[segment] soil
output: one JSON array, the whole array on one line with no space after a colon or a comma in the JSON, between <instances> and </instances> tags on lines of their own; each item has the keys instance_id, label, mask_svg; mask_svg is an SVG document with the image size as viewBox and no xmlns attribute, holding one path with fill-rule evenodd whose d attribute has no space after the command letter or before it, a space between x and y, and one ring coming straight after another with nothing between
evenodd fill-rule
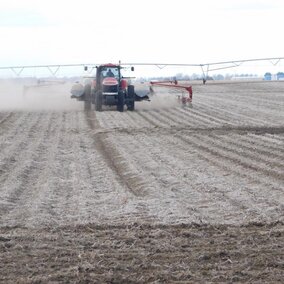
<instances>
[{"instance_id":1,"label":"soil","mask_svg":"<svg viewBox=\"0 0 284 284\"><path fill-rule=\"evenodd\" d=\"M284 90L284 82L241 82L219 83L209 82L205 85L193 84L193 105L184 107L179 105L175 94L160 88L151 102L137 103L136 111L118 112L111 108L100 112L84 111L82 102L70 102L69 85L64 85L31 89L25 95L13 93L0 109L0 283L190 283L219 282L280 283L284 276ZM5 89L6 85L1 87L1 96Z\"/></svg>"}]
</instances>

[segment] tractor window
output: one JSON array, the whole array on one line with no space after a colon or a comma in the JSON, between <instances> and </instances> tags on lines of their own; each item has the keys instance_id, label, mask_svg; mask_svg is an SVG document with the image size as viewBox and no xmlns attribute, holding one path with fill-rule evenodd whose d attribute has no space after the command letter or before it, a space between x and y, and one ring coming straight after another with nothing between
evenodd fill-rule
<instances>
[{"instance_id":1,"label":"tractor window","mask_svg":"<svg viewBox=\"0 0 284 284\"><path fill-rule=\"evenodd\" d=\"M110 67L105 67L102 71L102 76L105 77L114 77L118 79L119 77L119 75L118 68Z\"/></svg>"}]
</instances>

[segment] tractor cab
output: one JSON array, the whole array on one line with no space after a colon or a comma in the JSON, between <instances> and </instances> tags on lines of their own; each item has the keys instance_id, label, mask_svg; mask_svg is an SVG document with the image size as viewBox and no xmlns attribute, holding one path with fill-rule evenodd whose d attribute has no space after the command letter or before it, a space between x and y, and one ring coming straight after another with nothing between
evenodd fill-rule
<instances>
[{"instance_id":1,"label":"tractor cab","mask_svg":"<svg viewBox=\"0 0 284 284\"><path fill-rule=\"evenodd\" d=\"M103 77L117 77L115 78L119 79L119 71L117 67L113 68L115 67L109 68L111 67L105 67L100 71L103 73L101 73Z\"/></svg>"},{"instance_id":2,"label":"tractor cab","mask_svg":"<svg viewBox=\"0 0 284 284\"><path fill-rule=\"evenodd\" d=\"M105 64L107 65L102 65L97 68L97 77L96 75L97 82L97 86L100 86L105 78L114 78L118 81L120 81L121 74L120 73L120 66L115 65L111 64Z\"/></svg>"}]
</instances>

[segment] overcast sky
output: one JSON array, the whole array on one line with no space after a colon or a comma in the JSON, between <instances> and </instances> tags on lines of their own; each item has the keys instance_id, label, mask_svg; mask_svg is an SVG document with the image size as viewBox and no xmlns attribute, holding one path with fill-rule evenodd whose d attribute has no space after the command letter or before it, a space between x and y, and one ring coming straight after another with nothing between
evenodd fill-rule
<instances>
[{"instance_id":1,"label":"overcast sky","mask_svg":"<svg viewBox=\"0 0 284 284\"><path fill-rule=\"evenodd\" d=\"M269 57L280 57L284 56L283 26L284 0L205 0L201 1L181 0L104 0L100 1L92 0L73 1L69 0L0 0L0 66L46 64L59 64L95 62L154 62L177 63L203 63L230 60Z\"/></svg>"}]
</instances>

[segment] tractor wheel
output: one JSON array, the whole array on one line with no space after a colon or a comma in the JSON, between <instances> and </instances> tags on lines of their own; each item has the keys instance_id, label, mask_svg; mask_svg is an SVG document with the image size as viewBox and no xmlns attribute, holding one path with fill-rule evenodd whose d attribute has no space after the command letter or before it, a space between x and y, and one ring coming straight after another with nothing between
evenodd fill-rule
<instances>
[{"instance_id":1,"label":"tractor wheel","mask_svg":"<svg viewBox=\"0 0 284 284\"><path fill-rule=\"evenodd\" d=\"M135 96L134 85L129 85L128 88L128 95L129 101L127 105L128 109L128 110L133 111L134 111L135 107Z\"/></svg>"},{"instance_id":2,"label":"tractor wheel","mask_svg":"<svg viewBox=\"0 0 284 284\"><path fill-rule=\"evenodd\" d=\"M89 84L85 85L84 90L84 110L91 110L91 99L92 101L91 94L91 86L92 85Z\"/></svg>"},{"instance_id":3,"label":"tractor wheel","mask_svg":"<svg viewBox=\"0 0 284 284\"><path fill-rule=\"evenodd\" d=\"M102 93L101 91L97 91L95 94L95 110L98 111L102 111L102 102L103 96L102 98Z\"/></svg>"},{"instance_id":4,"label":"tractor wheel","mask_svg":"<svg viewBox=\"0 0 284 284\"><path fill-rule=\"evenodd\" d=\"M125 97L125 93L121 91L118 93L118 98L117 109L118 111L123 112L124 110Z\"/></svg>"}]
</instances>

